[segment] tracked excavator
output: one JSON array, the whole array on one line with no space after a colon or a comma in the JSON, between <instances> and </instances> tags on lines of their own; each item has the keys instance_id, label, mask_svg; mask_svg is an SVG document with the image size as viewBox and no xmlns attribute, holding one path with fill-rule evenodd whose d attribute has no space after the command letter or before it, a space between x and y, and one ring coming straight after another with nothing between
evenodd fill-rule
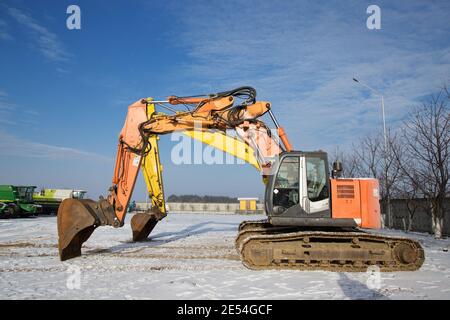
<instances>
[{"instance_id":1,"label":"tracked excavator","mask_svg":"<svg viewBox=\"0 0 450 320\"><path fill-rule=\"evenodd\" d=\"M377 266L380 271L411 271L419 269L424 261L424 252L419 242L407 238L386 236L376 232L381 226L378 180L368 178L341 178L342 163L334 163L330 174L327 155L324 151L294 151L285 132L279 124L273 112L270 101L256 101L256 90L251 87L241 87L233 90L201 96L171 96L164 100L142 99L129 106L124 126L119 135L116 161L112 183L108 196L95 201L88 199L66 199L60 205L57 218L59 254L61 261L81 256L81 247L97 227L103 226L122 227L138 174L142 170L151 200L151 210L134 214L131 220L132 236L134 241L145 241L157 223L167 215L163 191L162 168L159 157L158 140L161 135L180 132L243 160L260 170L266 187L265 196L265 208L267 219L258 221L245 221L240 224L235 244L243 264L250 269L277 269L355 271L366 271L369 266ZM268 114L276 129L271 129L261 118ZM166 112L155 110L158 106Z\"/></svg>"}]
</instances>

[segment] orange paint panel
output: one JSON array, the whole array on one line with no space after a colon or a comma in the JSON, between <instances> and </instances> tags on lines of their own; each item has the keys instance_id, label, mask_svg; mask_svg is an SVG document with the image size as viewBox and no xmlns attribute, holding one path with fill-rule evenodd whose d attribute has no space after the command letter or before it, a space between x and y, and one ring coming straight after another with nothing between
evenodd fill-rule
<instances>
[{"instance_id":1,"label":"orange paint panel","mask_svg":"<svg viewBox=\"0 0 450 320\"><path fill-rule=\"evenodd\" d=\"M379 185L377 179L331 179L331 190L332 198L331 202L332 208L332 218L351 218L355 220L359 227L370 229L379 229L381 226L380 212L379 195Z\"/></svg>"},{"instance_id":2,"label":"orange paint panel","mask_svg":"<svg viewBox=\"0 0 450 320\"><path fill-rule=\"evenodd\" d=\"M359 184L358 180L354 179L331 179L332 209L332 218L350 218L355 219L359 226L361 219L360 192L359 188Z\"/></svg>"},{"instance_id":3,"label":"orange paint panel","mask_svg":"<svg viewBox=\"0 0 450 320\"><path fill-rule=\"evenodd\" d=\"M374 179L359 179L361 195L361 208L362 222L361 227L364 228L377 229L381 228L381 216L379 198L379 185L378 180Z\"/></svg>"}]
</instances>

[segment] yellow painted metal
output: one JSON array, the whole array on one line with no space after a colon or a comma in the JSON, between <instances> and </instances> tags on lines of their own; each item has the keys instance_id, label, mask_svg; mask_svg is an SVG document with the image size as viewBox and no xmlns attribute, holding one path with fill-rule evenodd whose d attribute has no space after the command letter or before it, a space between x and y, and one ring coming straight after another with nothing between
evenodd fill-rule
<instances>
[{"instance_id":1,"label":"yellow painted metal","mask_svg":"<svg viewBox=\"0 0 450 320\"><path fill-rule=\"evenodd\" d=\"M253 166L258 170L260 170L260 166L256 159L254 155L254 149L250 146L241 140L235 137L228 136L224 132L218 131L205 131L191 130L187 130L182 133L194 139L195 139L231 155L239 159L243 160Z\"/></svg>"},{"instance_id":2,"label":"yellow painted metal","mask_svg":"<svg viewBox=\"0 0 450 320\"><path fill-rule=\"evenodd\" d=\"M240 200L239 203L240 201L240 205L239 207L241 211L243 211L247 210L247 201L245 200Z\"/></svg>"},{"instance_id":3,"label":"yellow painted metal","mask_svg":"<svg viewBox=\"0 0 450 320\"><path fill-rule=\"evenodd\" d=\"M161 212L166 213L164 193L163 182L162 175L163 167L160 161L158 143L159 137L156 135L151 135L149 138L149 142L150 144L147 150L148 151L142 162L141 168L147 187L149 195L148 195L152 203L152 207L154 206L158 207ZM147 104L147 115L149 120L155 112L155 108L154 104ZM154 99L148 97L147 101L150 102Z\"/></svg>"},{"instance_id":4,"label":"yellow painted metal","mask_svg":"<svg viewBox=\"0 0 450 320\"><path fill-rule=\"evenodd\" d=\"M248 201L250 202L250 211L256 211L256 206L257 208L256 204L256 200L252 200Z\"/></svg>"}]
</instances>

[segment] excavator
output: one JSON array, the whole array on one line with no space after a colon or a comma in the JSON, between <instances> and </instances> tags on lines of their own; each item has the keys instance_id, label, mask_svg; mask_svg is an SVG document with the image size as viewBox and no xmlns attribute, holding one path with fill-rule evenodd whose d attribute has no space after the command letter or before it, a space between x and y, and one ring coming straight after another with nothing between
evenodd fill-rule
<instances>
[{"instance_id":1,"label":"excavator","mask_svg":"<svg viewBox=\"0 0 450 320\"><path fill-rule=\"evenodd\" d=\"M380 271L412 271L420 268L425 259L424 251L419 242L408 238L383 235L376 232L381 226L378 180L370 178L341 178L342 162L334 162L330 173L326 151L294 151L285 131L276 119L270 102L256 100L255 88L245 86L219 93L194 96L169 96L166 100L142 99L130 104L124 125L119 135L115 168L108 196L97 201L89 199L65 199L59 207L57 219L59 256L62 261L80 256L82 246L98 226L122 227L139 171L142 169L151 200L151 208L144 212L135 213L131 219L132 241L147 241L150 234L158 222L167 216L158 143L161 135L179 132L247 162L260 170L265 188L265 208L267 219L241 222L234 244L244 266L253 270L268 269L319 270L365 272L371 266L377 266ZM268 114L276 129L271 129L261 118ZM165 111L156 111L157 106Z\"/></svg>"}]
</instances>

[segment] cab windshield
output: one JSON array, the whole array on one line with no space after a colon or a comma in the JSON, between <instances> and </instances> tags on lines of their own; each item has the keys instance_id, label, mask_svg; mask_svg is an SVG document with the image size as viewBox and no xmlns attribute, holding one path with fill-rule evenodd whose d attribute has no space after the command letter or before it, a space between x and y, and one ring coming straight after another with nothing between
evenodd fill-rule
<instances>
[{"instance_id":1,"label":"cab windshield","mask_svg":"<svg viewBox=\"0 0 450 320\"><path fill-rule=\"evenodd\" d=\"M33 187L17 187L17 189L19 196L22 200L29 201L31 202L32 201L33 193L35 188Z\"/></svg>"},{"instance_id":2,"label":"cab windshield","mask_svg":"<svg viewBox=\"0 0 450 320\"><path fill-rule=\"evenodd\" d=\"M273 206L276 207L278 211L283 211L299 203L299 157L286 157L281 164L278 171L276 178L274 187L273 202Z\"/></svg>"}]
</instances>

